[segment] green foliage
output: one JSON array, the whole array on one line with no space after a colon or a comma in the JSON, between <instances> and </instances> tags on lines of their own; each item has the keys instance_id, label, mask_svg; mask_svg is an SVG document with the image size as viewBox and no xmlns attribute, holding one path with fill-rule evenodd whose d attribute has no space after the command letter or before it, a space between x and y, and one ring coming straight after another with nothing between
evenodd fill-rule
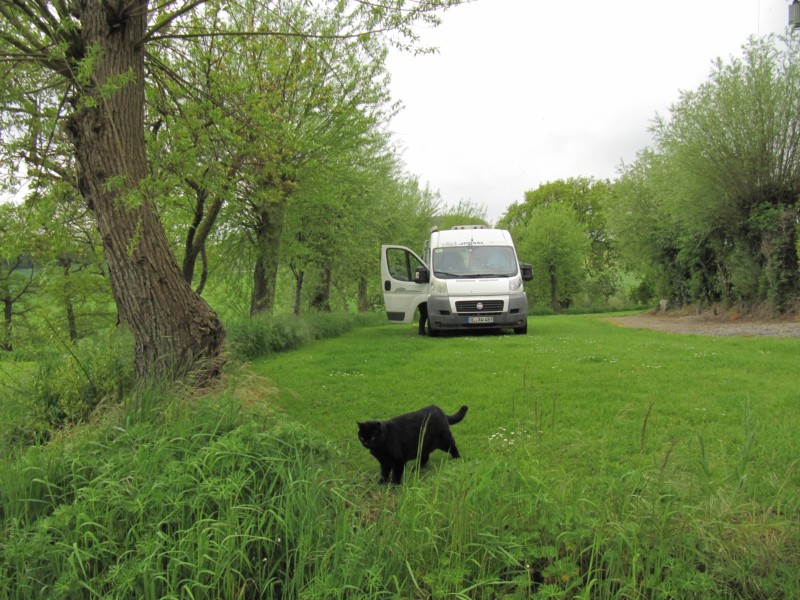
<instances>
[{"instance_id":1,"label":"green foliage","mask_svg":"<svg viewBox=\"0 0 800 600\"><path fill-rule=\"evenodd\" d=\"M645 279L641 281L629 290L629 296L632 301L641 306L645 305L652 304L656 297L656 294L649 281Z\"/></svg>"},{"instance_id":2,"label":"green foliage","mask_svg":"<svg viewBox=\"0 0 800 600\"><path fill-rule=\"evenodd\" d=\"M657 149L641 153L635 164L626 166L616 187L612 216L615 237L629 268L638 268L659 290L660 294L678 304L719 302L749 306L765 302L779 312L791 310L800 295L797 243L797 217L800 194L800 161L796 153L798 120L796 99L800 90L799 39L795 37L752 39L742 48L742 57L716 62L707 82L694 91L684 92L671 110L670 119L658 118L654 126Z\"/></svg>"},{"instance_id":3,"label":"green foliage","mask_svg":"<svg viewBox=\"0 0 800 600\"><path fill-rule=\"evenodd\" d=\"M577 221L571 209L558 204L551 206L542 206L533 210L525 227L517 232L516 242L519 255L532 263L535 275L533 283L526 286L534 289L533 300L549 302L552 309L557 312L561 309L560 302L565 302L581 291L586 277L585 264L589 243L581 226Z\"/></svg>"},{"instance_id":4,"label":"green foliage","mask_svg":"<svg viewBox=\"0 0 800 600\"><path fill-rule=\"evenodd\" d=\"M608 306L609 299L620 290L621 278L618 271L616 246L608 231L607 217L612 198L611 187L607 181L579 177L549 182L526 192L524 202L511 204L496 226L510 229L515 239L538 237L543 245L522 253L521 260L534 264L537 276L533 285L527 286L534 291L532 298L535 310L541 310L535 303L545 300L555 312L561 310L559 302L567 304L578 300L578 294L583 292L583 305L601 304ZM534 233L535 226L533 222L536 215L548 215L547 209L568 213L573 217L564 232ZM556 291L553 295L552 265L555 259L564 265L565 273L556 273ZM563 239L544 241L544 236L559 236ZM562 252L561 259L545 255ZM579 241L576 234L578 229L585 240ZM555 249L547 244L562 246ZM579 250L583 256L577 259ZM566 256L573 257L565 261Z\"/></svg>"},{"instance_id":5,"label":"green foliage","mask_svg":"<svg viewBox=\"0 0 800 600\"><path fill-rule=\"evenodd\" d=\"M443 208L432 220L431 224L436 226L441 230L451 229L452 227L460 225L488 225L486 211L485 207L476 205L471 201L462 200L457 203L457 204Z\"/></svg>"},{"instance_id":6,"label":"green foliage","mask_svg":"<svg viewBox=\"0 0 800 600\"><path fill-rule=\"evenodd\" d=\"M159 425L148 422L122 427L93 439L77 440L68 455L56 448L32 448L12 465L4 465L0 475L4 483L0 505L5 525L2 534L5 551L0 562L0 596L8 598L76 598L91 590L92 594L146 599L185 594L195 598L235 597L244 590L256 597L277 597L292 572L309 568L307 548L324 544L326 528L319 526L335 519L343 501L322 485L317 464L331 456L332 449L316 435L303 428L256 423L240 426L236 411L229 411L221 406L199 405L176 421Z\"/></svg>"},{"instance_id":7,"label":"green foliage","mask_svg":"<svg viewBox=\"0 0 800 600\"><path fill-rule=\"evenodd\" d=\"M56 430L66 425L82 422L102 403L114 404L119 402L133 387L133 368L130 336L121 331L110 330L79 341L63 348L63 353L40 353L33 369L17 373L9 384L8 401L14 404L22 414L8 424L11 429L2 440L2 444L11 446L24 445L48 439Z\"/></svg>"},{"instance_id":8,"label":"green foliage","mask_svg":"<svg viewBox=\"0 0 800 600\"><path fill-rule=\"evenodd\" d=\"M0 68L0 160L9 176L0 181L2 189L19 184L18 171L30 179L31 200L66 198L52 218L24 224L24 237L58 238L58 250L42 257L37 266L52 268L63 258L76 259L77 237L95 252L92 261L72 261L105 270L92 230L99 224L105 244L124 238L130 258L142 236L160 239L162 223L176 254L183 250L182 276L201 293L209 276L252 274L250 312L273 311L278 268L294 272L299 299L303 271L327 273L328 296L332 287L365 311L378 289L376 245L400 229L403 235L420 236L414 226L429 219L433 194L405 174L386 127L399 106L391 101L386 61L390 47L421 51L415 24L437 25L441 14L462 0L425 0L410 7L402 2L371 5L358 1L289 2L267 3L244 0L230 3L206 2L179 7L169 4L123 5L109 17L108 27L91 27L94 12L61 5L11 6L1 11ZM119 282L120 314L137 336L137 374L143 377L154 368L179 376L183 365L167 365L174 355L161 341L174 336L143 331L156 320L160 300L120 290L136 278L134 264L111 260L122 253L109 251L111 281ZM101 214L108 204L93 197L82 198L75 187L77 179L88 181L82 193L126 199L129 208L148 212L157 205L159 219L133 219L128 232L117 236L125 221ZM80 134L95 109L104 114L109 99L118 108L110 112L109 127L128 132L105 150ZM118 164L138 167L124 174L93 171L91 155L120 153ZM167 255L152 257L150 266L165 269L161 277L178 276ZM84 202L101 217L90 226L78 209ZM168 321L172 328L204 327L198 319ZM11 326L3 323L0 340L5 350L12 346ZM61 298L67 314L73 309L72 283ZM70 314L67 318L72 339L85 335ZM121 122L128 114L143 131L133 132ZM110 55L126 58L126 64L108 59ZM83 167L80 179L74 171L78 161ZM75 150L87 153L76 162ZM155 344L155 352L140 351ZM212 356L220 348L205 349Z\"/></svg>"},{"instance_id":9,"label":"green foliage","mask_svg":"<svg viewBox=\"0 0 800 600\"><path fill-rule=\"evenodd\" d=\"M251 318L242 318L228 322L226 326L228 334L229 351L235 359L246 360L276 352L296 348L309 339L310 335L303 321L291 316L285 316L257 315Z\"/></svg>"}]
</instances>

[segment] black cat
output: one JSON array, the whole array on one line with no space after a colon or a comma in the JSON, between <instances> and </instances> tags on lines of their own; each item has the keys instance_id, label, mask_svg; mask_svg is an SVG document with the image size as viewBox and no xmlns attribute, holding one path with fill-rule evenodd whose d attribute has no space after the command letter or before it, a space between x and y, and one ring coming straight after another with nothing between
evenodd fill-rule
<instances>
[{"instance_id":1,"label":"black cat","mask_svg":"<svg viewBox=\"0 0 800 600\"><path fill-rule=\"evenodd\" d=\"M456 414L448 416L438 406L430 406L425 408L384 421L358 422L358 436L360 441L380 463L381 471L381 482L386 484L391 474L391 481L397 485L401 482L406 462L418 458L420 466L424 466L428 461L430 453L437 449L449 452L453 458L461 458L449 426L460 422L468 411L468 406L462 406Z\"/></svg>"}]
</instances>

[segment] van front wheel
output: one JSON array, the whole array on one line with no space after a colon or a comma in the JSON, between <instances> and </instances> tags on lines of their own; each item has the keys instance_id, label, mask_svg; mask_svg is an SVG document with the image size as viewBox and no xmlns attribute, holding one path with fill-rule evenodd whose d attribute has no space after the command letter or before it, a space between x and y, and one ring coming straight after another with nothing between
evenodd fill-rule
<instances>
[{"instance_id":1,"label":"van front wheel","mask_svg":"<svg viewBox=\"0 0 800 600\"><path fill-rule=\"evenodd\" d=\"M523 335L527 334L527 322L524 326L520 327L514 328L514 333L518 335Z\"/></svg>"}]
</instances>

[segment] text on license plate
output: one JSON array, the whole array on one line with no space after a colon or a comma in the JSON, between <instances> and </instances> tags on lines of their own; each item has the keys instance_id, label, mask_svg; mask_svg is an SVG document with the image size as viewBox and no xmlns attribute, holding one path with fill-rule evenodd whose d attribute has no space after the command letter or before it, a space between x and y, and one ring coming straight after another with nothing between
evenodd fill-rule
<instances>
[{"instance_id":1,"label":"text on license plate","mask_svg":"<svg viewBox=\"0 0 800 600\"><path fill-rule=\"evenodd\" d=\"M473 316L467 318L467 324L478 324L493 323L494 321L493 316Z\"/></svg>"}]
</instances>

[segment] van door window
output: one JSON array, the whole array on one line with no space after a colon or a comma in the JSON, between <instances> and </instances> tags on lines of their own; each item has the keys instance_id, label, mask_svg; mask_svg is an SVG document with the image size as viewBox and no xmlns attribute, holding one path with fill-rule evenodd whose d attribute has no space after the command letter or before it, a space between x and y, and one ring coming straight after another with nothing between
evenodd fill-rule
<instances>
[{"instance_id":1,"label":"van door window","mask_svg":"<svg viewBox=\"0 0 800 600\"><path fill-rule=\"evenodd\" d=\"M413 254L401 248L388 248L386 251L387 264L389 272L392 278L403 281L413 281L413 277L414 273L418 267L424 266Z\"/></svg>"}]
</instances>

